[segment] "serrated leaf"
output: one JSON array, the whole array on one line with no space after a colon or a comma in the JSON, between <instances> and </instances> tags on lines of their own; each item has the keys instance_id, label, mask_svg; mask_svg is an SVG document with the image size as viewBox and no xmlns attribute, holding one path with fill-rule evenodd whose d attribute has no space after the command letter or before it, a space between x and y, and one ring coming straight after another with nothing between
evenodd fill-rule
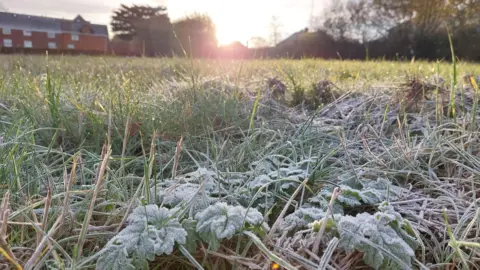
<instances>
[{"instance_id":1,"label":"serrated leaf","mask_svg":"<svg viewBox=\"0 0 480 270\"><path fill-rule=\"evenodd\" d=\"M96 267L97 270L135 270L133 263L132 265L132 260L128 258L128 253L125 247L121 246L115 246L111 245L113 246L109 246L104 250L102 255L97 262Z\"/></svg>"},{"instance_id":2,"label":"serrated leaf","mask_svg":"<svg viewBox=\"0 0 480 270\"><path fill-rule=\"evenodd\" d=\"M128 260L131 266L131 261L128 256L130 255L137 258L142 261L149 260L153 260L156 256L164 254L171 254L176 243L181 244L185 244L187 233L182 227L176 218L172 217L172 212L165 208L160 208L156 205L138 206L127 219L128 223L127 227L109 241L102 251L102 255L97 263L101 263L102 267L111 267L121 264L127 264L123 261ZM113 258L110 254L116 254Z\"/></svg>"},{"instance_id":3,"label":"serrated leaf","mask_svg":"<svg viewBox=\"0 0 480 270\"><path fill-rule=\"evenodd\" d=\"M295 228L299 229L305 227L309 224L317 220L319 220L325 217L325 212L321 209L313 207L299 208L293 213L285 217L282 226L283 229L291 228Z\"/></svg>"},{"instance_id":4,"label":"serrated leaf","mask_svg":"<svg viewBox=\"0 0 480 270\"><path fill-rule=\"evenodd\" d=\"M382 269L386 266L389 267L384 269L397 269L402 267L388 255L392 254L402 262L407 265L411 265L411 261L415 254L413 249L404 239L402 234L397 233L399 227L397 225L403 221L400 215L394 211L392 207L384 207L385 212L378 212L373 215L366 213L359 214L354 217L350 216L345 216L340 219L338 223L338 229L340 236L340 242L339 246L345 249L346 251L357 250L364 253L363 259L367 264L375 269ZM355 233L352 236L351 232ZM361 241L365 239L368 241Z\"/></svg>"},{"instance_id":5,"label":"serrated leaf","mask_svg":"<svg viewBox=\"0 0 480 270\"><path fill-rule=\"evenodd\" d=\"M149 264L147 260L136 257L133 261L132 265L134 266L136 270L149 270Z\"/></svg>"},{"instance_id":6,"label":"serrated leaf","mask_svg":"<svg viewBox=\"0 0 480 270\"><path fill-rule=\"evenodd\" d=\"M339 186L342 192L337 198L336 202L340 203L345 207L353 207L365 204L371 205L380 203L389 199L397 199L405 190L397 186L391 184L387 179L379 178L374 181L364 179L360 181L354 181L350 178L339 177L340 181ZM310 202L315 203L319 203L323 206L331 199L333 187L329 186L320 191L315 197L309 199Z\"/></svg>"},{"instance_id":7,"label":"serrated leaf","mask_svg":"<svg viewBox=\"0 0 480 270\"><path fill-rule=\"evenodd\" d=\"M218 239L229 238L242 229L244 221L245 221L251 225L259 225L263 222L263 218L262 214L253 208L248 209L248 210L241 206L231 206L222 202L209 206L209 207L195 216L198 222L196 228L199 233L208 233L213 232Z\"/></svg>"},{"instance_id":8,"label":"serrated leaf","mask_svg":"<svg viewBox=\"0 0 480 270\"><path fill-rule=\"evenodd\" d=\"M193 253L196 251L197 247L197 241L202 239L197 235L196 228L197 221L195 220L190 219L186 219L182 221L182 226L187 233L187 237L184 246L187 250L188 252Z\"/></svg>"},{"instance_id":9,"label":"serrated leaf","mask_svg":"<svg viewBox=\"0 0 480 270\"><path fill-rule=\"evenodd\" d=\"M216 237L215 232L208 232L204 233L199 233L200 238L206 243L208 244L208 249L213 251L217 251L219 249L221 242L220 244L220 240Z\"/></svg>"}]
</instances>

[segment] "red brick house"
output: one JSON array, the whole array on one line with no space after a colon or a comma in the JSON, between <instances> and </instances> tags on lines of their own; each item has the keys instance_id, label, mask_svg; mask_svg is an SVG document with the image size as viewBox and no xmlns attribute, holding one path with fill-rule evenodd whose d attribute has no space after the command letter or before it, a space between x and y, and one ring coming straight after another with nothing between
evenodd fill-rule
<instances>
[{"instance_id":1,"label":"red brick house","mask_svg":"<svg viewBox=\"0 0 480 270\"><path fill-rule=\"evenodd\" d=\"M43 52L47 51L56 52L85 53L92 53L94 54L107 53L109 44L107 25L92 24L84 19L79 15L72 20L61 19L3 12L0 12L0 51L5 52Z\"/></svg>"}]
</instances>

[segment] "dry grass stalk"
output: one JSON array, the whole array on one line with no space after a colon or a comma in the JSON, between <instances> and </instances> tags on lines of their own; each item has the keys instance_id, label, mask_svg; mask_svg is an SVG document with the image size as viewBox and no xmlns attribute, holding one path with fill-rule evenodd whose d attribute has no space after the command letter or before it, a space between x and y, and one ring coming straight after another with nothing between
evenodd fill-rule
<instances>
[{"instance_id":1,"label":"dry grass stalk","mask_svg":"<svg viewBox=\"0 0 480 270\"><path fill-rule=\"evenodd\" d=\"M70 174L70 176L67 181L67 177L64 178L66 182L64 183L65 193L65 198L64 202L63 211L66 213L70 213L70 193L73 183L75 182L76 170L78 162L78 157L76 154L73 159L72 166Z\"/></svg>"},{"instance_id":2,"label":"dry grass stalk","mask_svg":"<svg viewBox=\"0 0 480 270\"><path fill-rule=\"evenodd\" d=\"M108 114L108 118L107 135L108 141L111 141L112 140L113 124L112 120L112 116L111 109Z\"/></svg>"},{"instance_id":3,"label":"dry grass stalk","mask_svg":"<svg viewBox=\"0 0 480 270\"><path fill-rule=\"evenodd\" d=\"M179 162L181 151L182 150L183 136L181 136L179 142L178 140L175 152L173 168L172 175L172 179L176 179L175 178L177 174Z\"/></svg>"},{"instance_id":4,"label":"dry grass stalk","mask_svg":"<svg viewBox=\"0 0 480 270\"><path fill-rule=\"evenodd\" d=\"M101 190L104 177L106 170L111 154L111 149L110 145L105 145L103 149L106 149L106 153L104 154L102 162L98 172L98 176L95 182L95 186L87 213L86 218L85 216L84 226L88 226L90 222L93 212L95 205L96 199L99 192ZM77 244L77 259L81 256L85 239L85 235L87 228L83 228Z\"/></svg>"},{"instance_id":5,"label":"dry grass stalk","mask_svg":"<svg viewBox=\"0 0 480 270\"><path fill-rule=\"evenodd\" d=\"M124 135L122 149L122 157L124 157L126 150L127 145L129 136L129 128L128 128L130 124L130 118L127 118L125 125Z\"/></svg>"},{"instance_id":6,"label":"dry grass stalk","mask_svg":"<svg viewBox=\"0 0 480 270\"><path fill-rule=\"evenodd\" d=\"M48 213L51 203L52 196L50 187L47 187L47 195L46 199L45 204L43 215L42 222L40 225L41 230L44 231L45 231L47 222L48 220ZM38 246L42 238L42 233L39 231L37 231L37 244ZM36 216L34 213L34 217L36 218Z\"/></svg>"},{"instance_id":7,"label":"dry grass stalk","mask_svg":"<svg viewBox=\"0 0 480 270\"><path fill-rule=\"evenodd\" d=\"M182 135L180 139L177 143L174 159L173 169L172 174L172 179L174 180L177 174L178 167L181 150L182 150L183 137ZM178 185L178 183L176 183L169 187L168 192L172 192Z\"/></svg>"},{"instance_id":8,"label":"dry grass stalk","mask_svg":"<svg viewBox=\"0 0 480 270\"><path fill-rule=\"evenodd\" d=\"M299 186L292 195L289 200L284 207L282 211L275 222L272 226L270 231L269 231L268 235L266 235L265 239L271 239L273 235L276 231L278 226L283 223L283 218L294 199L298 194L305 186L310 178L307 177Z\"/></svg>"},{"instance_id":9,"label":"dry grass stalk","mask_svg":"<svg viewBox=\"0 0 480 270\"><path fill-rule=\"evenodd\" d=\"M36 224L38 226L40 225L37 216L33 210L32 208L31 211L32 217L34 224ZM41 240L41 233L38 231L37 230L36 237L36 244L38 245ZM28 203L31 204L31 202ZM11 224L10 221L9 224Z\"/></svg>"},{"instance_id":10,"label":"dry grass stalk","mask_svg":"<svg viewBox=\"0 0 480 270\"><path fill-rule=\"evenodd\" d=\"M313 254L318 254L319 249L321 240L323 236L329 216L333 213L333 205L335 201L340 194L341 193L338 187L335 187L332 194L328 208L327 213L326 213L320 228L317 235L316 235L312 251Z\"/></svg>"},{"instance_id":11,"label":"dry grass stalk","mask_svg":"<svg viewBox=\"0 0 480 270\"><path fill-rule=\"evenodd\" d=\"M49 211L52 199L52 195L50 187L47 192L47 197L46 197L44 210L42 223L41 226L42 231L45 231L48 219L48 211Z\"/></svg>"},{"instance_id":12,"label":"dry grass stalk","mask_svg":"<svg viewBox=\"0 0 480 270\"><path fill-rule=\"evenodd\" d=\"M81 138L84 131L85 121L85 113L81 112L79 112L78 115L78 136Z\"/></svg>"},{"instance_id":13,"label":"dry grass stalk","mask_svg":"<svg viewBox=\"0 0 480 270\"><path fill-rule=\"evenodd\" d=\"M54 235L64 222L66 217L70 214L71 216L70 205L70 194L71 188L75 180L76 170L78 157L76 154L73 159L71 172L69 178L64 174L64 181L65 195L63 205L63 209L61 215L57 219L50 230L49 230L48 234L43 237L37 246L37 247L31 258L29 259L25 265L25 269L32 269L35 265L39 258L42 256L44 247L48 244L49 248L53 248L50 244L50 238ZM46 228L49 207L51 203L51 193L49 188L48 190L43 219L41 226L42 231L44 232Z\"/></svg>"},{"instance_id":14,"label":"dry grass stalk","mask_svg":"<svg viewBox=\"0 0 480 270\"><path fill-rule=\"evenodd\" d=\"M48 233L44 236L32 255L25 265L24 269L28 270L33 269L33 268L44 252L43 252L45 245L47 245L50 239L57 231L61 226L59 226L63 223L67 213L63 212L62 213L57 219Z\"/></svg>"},{"instance_id":15,"label":"dry grass stalk","mask_svg":"<svg viewBox=\"0 0 480 270\"><path fill-rule=\"evenodd\" d=\"M14 265L16 269L22 269L15 256L11 250L8 244L7 239L7 228L8 222L7 222L10 211L10 206L9 201L10 197L10 193L8 190L4 195L2 202L0 206L0 216L2 224L1 223L0 234L0 248L3 255Z\"/></svg>"}]
</instances>

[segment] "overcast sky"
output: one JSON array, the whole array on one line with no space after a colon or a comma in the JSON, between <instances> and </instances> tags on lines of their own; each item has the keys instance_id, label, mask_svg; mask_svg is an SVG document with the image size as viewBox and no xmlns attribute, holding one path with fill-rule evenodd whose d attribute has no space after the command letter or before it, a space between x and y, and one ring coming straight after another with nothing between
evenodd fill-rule
<instances>
[{"instance_id":1,"label":"overcast sky","mask_svg":"<svg viewBox=\"0 0 480 270\"><path fill-rule=\"evenodd\" d=\"M309 26L309 22L312 4L312 0L187 0L130 0L126 1L118 0L39 0L0 0L1 4L10 12L56 17L69 19L73 19L77 14L81 14L85 19L94 23L109 24L112 10L117 8L122 3L128 5L133 4L166 5L170 18L174 20L194 12L206 13L210 15L217 26L218 37L221 43L226 43L236 40L246 43L251 37L260 36L269 39L271 17L275 15L282 24L281 33L285 36ZM314 15L319 14L323 5L327 0L314 0Z\"/></svg>"}]
</instances>

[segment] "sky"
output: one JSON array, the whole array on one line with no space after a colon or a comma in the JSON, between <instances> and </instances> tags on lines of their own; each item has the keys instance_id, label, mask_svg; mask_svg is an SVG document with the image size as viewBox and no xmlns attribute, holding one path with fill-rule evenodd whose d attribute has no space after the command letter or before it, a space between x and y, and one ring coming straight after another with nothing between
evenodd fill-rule
<instances>
[{"instance_id":1,"label":"sky","mask_svg":"<svg viewBox=\"0 0 480 270\"><path fill-rule=\"evenodd\" d=\"M0 4L10 12L72 19L79 14L85 19L93 23L104 24L109 24L112 11L122 4L130 5L135 4L140 5L144 4L153 6L160 5L165 6L172 21L195 12L208 14L213 20L217 27L217 37L221 45L235 41L239 41L245 44L253 37L261 37L270 40L272 16L277 17L280 33L285 37L308 26L312 12L312 1L313 1L313 16L318 15L327 0L205 0L105 0L101 1L97 0L0 0Z\"/></svg>"}]
</instances>

